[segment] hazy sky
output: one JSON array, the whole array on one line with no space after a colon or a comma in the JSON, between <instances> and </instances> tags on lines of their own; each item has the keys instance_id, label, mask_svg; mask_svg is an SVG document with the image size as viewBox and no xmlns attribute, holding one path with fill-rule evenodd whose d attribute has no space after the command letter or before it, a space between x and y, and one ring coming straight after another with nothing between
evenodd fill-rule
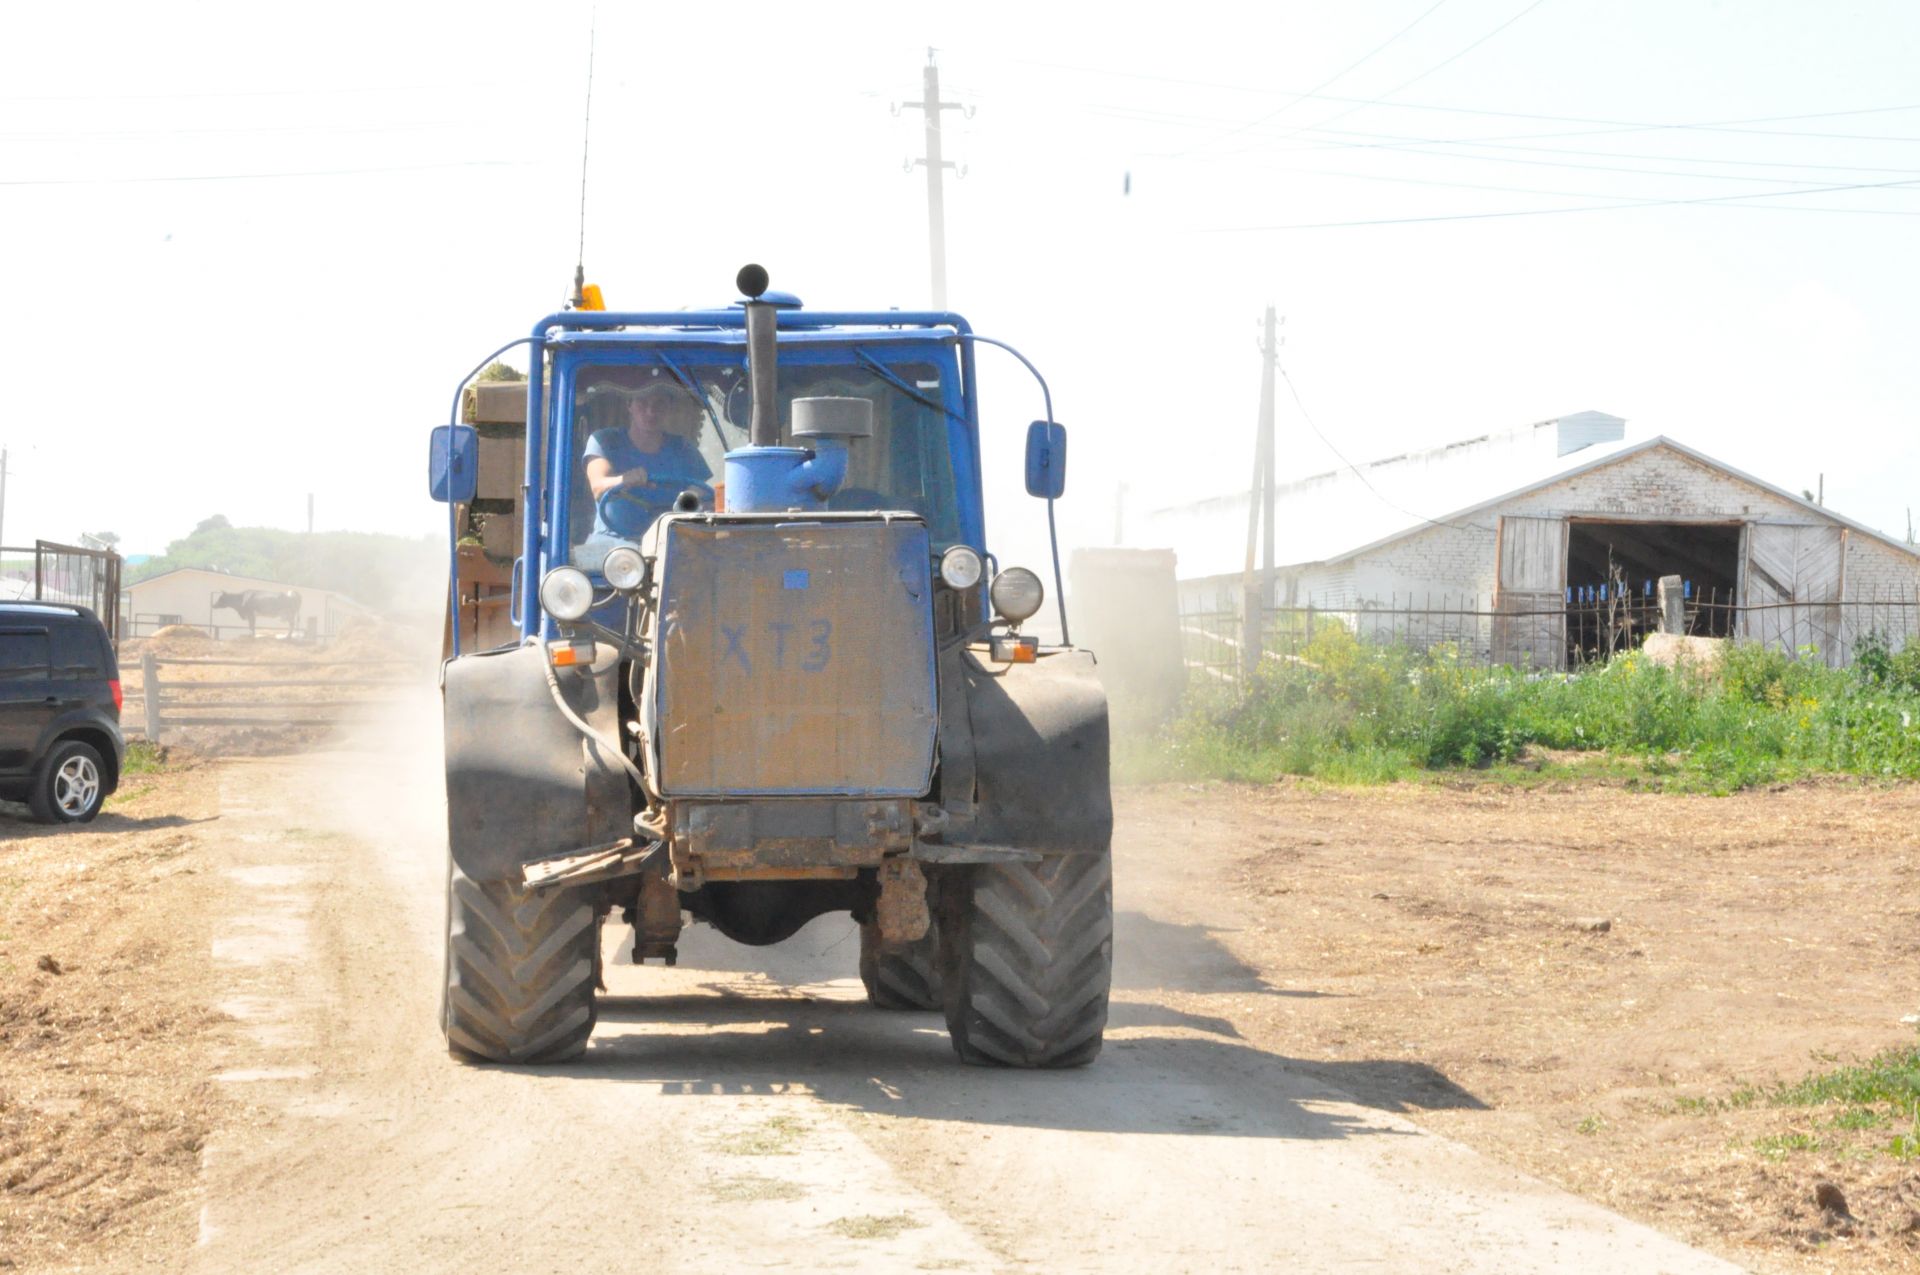
<instances>
[{"instance_id":1,"label":"hazy sky","mask_svg":"<svg viewBox=\"0 0 1920 1275\"><path fill-rule=\"evenodd\" d=\"M0 58L0 344L11 356L0 434L12 457L3 528L7 542L113 529L129 551L158 551L204 516L300 528L314 492L319 527L424 532L445 524L425 495L425 441L461 373L565 299L576 257L588 22L598 23L585 260L615 309L726 303L737 265L756 259L812 306L919 306L927 301L924 179L901 168L921 147L919 114L890 108L918 95L927 45L938 46L946 94L976 111L947 117L948 151L967 171L947 186L951 305L1040 364L1073 436L1064 539L1106 543L1121 480L1134 510L1244 485L1258 393L1257 319L1270 300L1285 318L1283 363L1318 427L1354 460L1595 407L1797 490L1824 478L1831 507L1899 534L1919 476L1920 5L1636 0L1386 0L1246 6L825 5L541 5L10 5ZM1040 402L1022 373L983 353L990 533L1010 561L1040 553L1041 514L1018 490L1020 437ZM1302 474L1337 464L1282 388L1281 466Z\"/></svg>"}]
</instances>

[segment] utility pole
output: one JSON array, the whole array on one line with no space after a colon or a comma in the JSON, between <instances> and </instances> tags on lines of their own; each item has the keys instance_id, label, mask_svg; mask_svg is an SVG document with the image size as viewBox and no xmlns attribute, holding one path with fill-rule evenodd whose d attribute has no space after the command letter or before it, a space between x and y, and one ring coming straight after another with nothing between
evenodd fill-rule
<instances>
[{"instance_id":1,"label":"utility pole","mask_svg":"<svg viewBox=\"0 0 1920 1275\"><path fill-rule=\"evenodd\" d=\"M1274 306L1267 306L1263 323L1261 392L1254 466L1250 490L1248 535L1242 585L1243 603L1241 654L1243 676L1250 678L1257 668L1262 652L1265 611L1273 605L1276 546L1275 516L1276 462L1274 430L1275 372L1277 361L1277 320ZM1262 568L1256 580L1255 566L1257 552Z\"/></svg>"},{"instance_id":2,"label":"utility pole","mask_svg":"<svg viewBox=\"0 0 1920 1275\"><path fill-rule=\"evenodd\" d=\"M922 101L901 103L903 109L921 109L925 117L925 156L909 162L909 168L922 165L927 171L932 308L937 311L946 310L946 266L944 228L943 189L944 170L957 167L953 162L943 158L941 112L950 109L972 113L960 103L940 101L939 81L934 49L928 48L928 61L923 74L923 96Z\"/></svg>"},{"instance_id":3,"label":"utility pole","mask_svg":"<svg viewBox=\"0 0 1920 1275\"><path fill-rule=\"evenodd\" d=\"M4 545L4 522L7 473L7 452L4 447L0 447L0 545Z\"/></svg>"}]
</instances>

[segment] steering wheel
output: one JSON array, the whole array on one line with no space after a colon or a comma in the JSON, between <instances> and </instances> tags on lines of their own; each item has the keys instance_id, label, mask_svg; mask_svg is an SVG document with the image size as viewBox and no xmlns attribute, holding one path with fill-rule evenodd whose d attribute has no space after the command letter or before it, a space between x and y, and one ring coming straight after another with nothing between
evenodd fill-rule
<instances>
[{"instance_id":1,"label":"steering wheel","mask_svg":"<svg viewBox=\"0 0 1920 1275\"><path fill-rule=\"evenodd\" d=\"M712 509L714 498L712 486L700 481L669 481L622 485L610 489L597 499L596 508L600 520L615 536L636 540L660 513L670 510L679 496L689 489L700 496L703 508Z\"/></svg>"}]
</instances>

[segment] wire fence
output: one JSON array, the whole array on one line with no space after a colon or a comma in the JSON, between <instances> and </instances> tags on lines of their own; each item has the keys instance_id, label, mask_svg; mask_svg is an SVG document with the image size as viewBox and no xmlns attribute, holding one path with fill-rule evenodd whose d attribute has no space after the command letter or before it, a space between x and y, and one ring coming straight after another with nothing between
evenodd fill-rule
<instances>
[{"instance_id":1,"label":"wire fence","mask_svg":"<svg viewBox=\"0 0 1920 1275\"><path fill-rule=\"evenodd\" d=\"M1236 681L1262 661L1300 660L1307 645L1327 625L1340 625L1364 643L1403 646L1420 651L1444 646L1463 662L1547 670L1575 668L1638 648L1662 626L1659 600L1650 594L1596 590L1572 592L1563 606L1541 605L1539 594L1506 599L1394 596L1385 604L1340 607L1286 606L1266 609L1253 626L1239 610L1183 610L1180 621L1185 662L1191 672L1215 681ZM1756 642L1793 654L1814 657L1834 667L1848 665L1868 635L1895 651L1920 635L1920 594L1888 595L1820 602L1742 604L1730 590L1693 590L1684 601L1684 634Z\"/></svg>"}]
</instances>

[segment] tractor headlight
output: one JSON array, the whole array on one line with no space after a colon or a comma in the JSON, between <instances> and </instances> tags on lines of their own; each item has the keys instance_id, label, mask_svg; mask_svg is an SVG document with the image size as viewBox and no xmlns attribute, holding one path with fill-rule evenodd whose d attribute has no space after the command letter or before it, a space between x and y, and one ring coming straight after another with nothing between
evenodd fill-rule
<instances>
[{"instance_id":1,"label":"tractor headlight","mask_svg":"<svg viewBox=\"0 0 1920 1275\"><path fill-rule=\"evenodd\" d=\"M607 554L602 569L607 582L617 590L630 591L639 588L645 577L645 562L638 550L629 546L619 546Z\"/></svg>"},{"instance_id":2,"label":"tractor headlight","mask_svg":"<svg viewBox=\"0 0 1920 1275\"><path fill-rule=\"evenodd\" d=\"M998 573L990 586L990 600L995 611L1016 626L1036 614L1042 604L1044 593L1042 582L1033 571L1021 567L1010 567Z\"/></svg>"},{"instance_id":3,"label":"tractor headlight","mask_svg":"<svg viewBox=\"0 0 1920 1275\"><path fill-rule=\"evenodd\" d=\"M940 575L945 584L950 588L963 591L976 587L981 580L984 568L980 555L970 547L963 545L954 545L945 552L940 559Z\"/></svg>"},{"instance_id":4,"label":"tractor headlight","mask_svg":"<svg viewBox=\"0 0 1920 1275\"><path fill-rule=\"evenodd\" d=\"M577 621L586 615L591 608L593 599L593 588L589 577L577 568L562 565L549 571L541 583L539 595L542 606L548 614L563 622Z\"/></svg>"}]
</instances>

